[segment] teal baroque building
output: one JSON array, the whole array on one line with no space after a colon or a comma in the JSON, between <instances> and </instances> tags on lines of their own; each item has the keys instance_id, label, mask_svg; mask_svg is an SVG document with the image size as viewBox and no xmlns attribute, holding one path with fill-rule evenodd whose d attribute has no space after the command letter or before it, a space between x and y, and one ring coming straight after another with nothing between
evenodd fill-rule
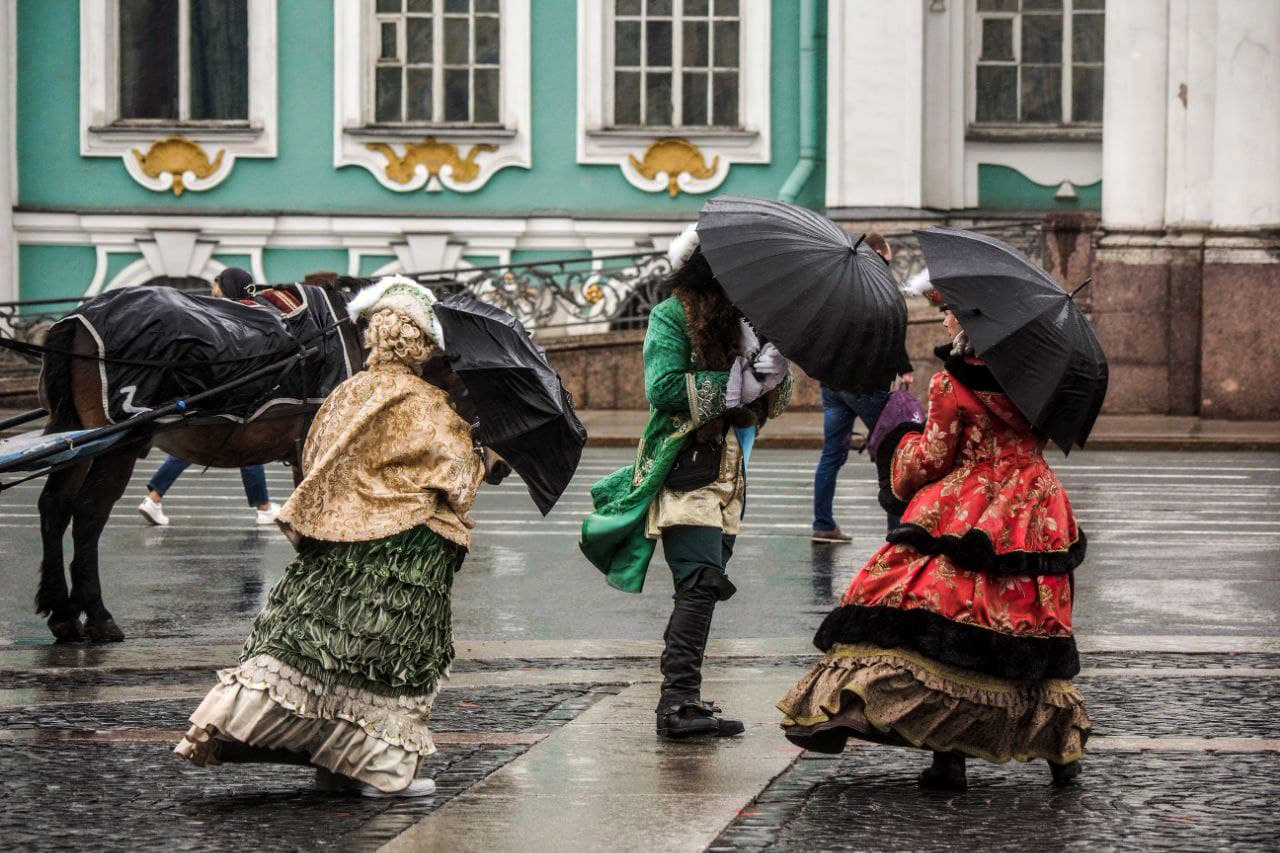
<instances>
[{"instance_id":1,"label":"teal baroque building","mask_svg":"<svg viewBox=\"0 0 1280 853\"><path fill-rule=\"evenodd\" d=\"M919 264L909 229L940 222L987 229L1020 242L1066 284L1095 276L1092 310L1117 371L1111 410L1250 416L1280 416L1280 384L1235 364L1215 313L1219 265L1254 297L1280 286L1273 248L1280 212L1280 167L1270 154L1280 122L1280 5L1261 0L535 0L6 0L0 12L0 36L10 60L0 68L4 121L0 152L0 302L76 298L153 281L196 282L231 264L249 269L257 281L286 282L319 270L362 276L401 272L450 274L568 260L601 272L654 258L712 196L724 193L782 198L824 211L853 231L882 230L901 245L900 270ZM599 280L580 275L581 298L555 316L560 322L602 299ZM561 326L579 334L618 328L599 313Z\"/></svg>"}]
</instances>

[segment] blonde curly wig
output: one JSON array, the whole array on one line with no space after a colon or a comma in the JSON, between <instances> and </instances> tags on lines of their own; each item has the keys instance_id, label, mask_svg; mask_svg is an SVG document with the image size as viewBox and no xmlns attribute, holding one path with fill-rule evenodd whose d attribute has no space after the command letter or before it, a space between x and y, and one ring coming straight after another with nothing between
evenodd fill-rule
<instances>
[{"instance_id":1,"label":"blonde curly wig","mask_svg":"<svg viewBox=\"0 0 1280 853\"><path fill-rule=\"evenodd\" d=\"M430 359L437 350L436 342L416 323L407 315L390 308L382 308L371 313L367 318L367 324L364 334L365 344L369 351L366 363L368 367L398 362L416 368Z\"/></svg>"}]
</instances>

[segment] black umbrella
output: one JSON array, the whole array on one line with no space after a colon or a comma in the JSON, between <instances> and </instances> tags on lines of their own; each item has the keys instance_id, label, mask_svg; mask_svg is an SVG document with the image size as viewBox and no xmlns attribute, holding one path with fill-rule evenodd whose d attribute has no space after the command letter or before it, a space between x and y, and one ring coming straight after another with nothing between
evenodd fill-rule
<instances>
[{"instance_id":1,"label":"black umbrella","mask_svg":"<svg viewBox=\"0 0 1280 853\"><path fill-rule=\"evenodd\" d=\"M1103 403L1108 383L1108 364L1090 324L1069 295L1046 272L1010 245L989 236L954 228L936 227L917 232L933 286L938 288L979 355L1021 413L1067 454L1073 444L1083 447Z\"/></svg>"},{"instance_id":2,"label":"black umbrella","mask_svg":"<svg viewBox=\"0 0 1280 853\"><path fill-rule=\"evenodd\" d=\"M751 197L721 196L706 203L699 216L698 231L701 248L715 276L733 303L743 312L759 332L812 377L835 389L855 391L887 385L893 376L906 331L906 308L897 284L882 258L827 218L808 209L781 202Z\"/></svg>"},{"instance_id":3,"label":"black umbrella","mask_svg":"<svg viewBox=\"0 0 1280 853\"><path fill-rule=\"evenodd\" d=\"M433 308L443 330L446 356L466 388L478 414L477 441L499 453L524 480L537 507L545 515L552 508L569 483L577 467L587 432L574 412L572 400L542 350L534 344L525 328L509 313L464 294L456 294L437 303Z\"/></svg>"}]
</instances>

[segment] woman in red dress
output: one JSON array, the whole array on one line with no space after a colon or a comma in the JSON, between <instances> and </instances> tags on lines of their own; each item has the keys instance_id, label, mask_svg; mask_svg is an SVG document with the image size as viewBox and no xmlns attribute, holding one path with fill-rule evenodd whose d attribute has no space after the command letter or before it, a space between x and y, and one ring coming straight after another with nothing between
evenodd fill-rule
<instances>
[{"instance_id":1,"label":"woman in red dress","mask_svg":"<svg viewBox=\"0 0 1280 853\"><path fill-rule=\"evenodd\" d=\"M1062 486L1042 456L1047 439L1030 426L968 344L956 319L948 310L943 321L956 343L938 349L946 368L932 378L927 423L901 423L878 447L882 506L903 520L887 537L887 542L855 576L839 604L819 627L814 644L826 654L779 703L787 738L810 750L838 753L849 737L932 750L934 763L919 776L921 786L965 789L965 757L994 761L1047 759L1056 784L1074 779L1091 725L1081 697L1070 681L1080 668L1072 630L1072 571L1083 560L1086 543Z\"/></svg>"}]
</instances>

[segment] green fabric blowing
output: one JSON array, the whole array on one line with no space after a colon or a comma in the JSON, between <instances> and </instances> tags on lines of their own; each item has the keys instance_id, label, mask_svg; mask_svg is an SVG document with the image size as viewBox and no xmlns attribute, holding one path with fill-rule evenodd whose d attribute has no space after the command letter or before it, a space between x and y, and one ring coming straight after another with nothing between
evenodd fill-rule
<instances>
[{"instance_id":1,"label":"green fabric blowing","mask_svg":"<svg viewBox=\"0 0 1280 853\"><path fill-rule=\"evenodd\" d=\"M268 602L255 621L240 659L268 653L324 685L344 685L387 696L430 694L453 661L451 614L451 584L466 552L422 525L383 539L365 542L335 543L307 540L270 594Z\"/></svg>"},{"instance_id":2,"label":"green fabric blowing","mask_svg":"<svg viewBox=\"0 0 1280 853\"><path fill-rule=\"evenodd\" d=\"M697 371L687 333L683 303L673 296L656 305L650 315L643 350L646 395L651 411L632 466L619 469L596 483L591 490L594 511L584 519L579 547L587 558L606 576L606 582L619 590L640 593L656 543L645 536L645 523L650 503L655 498L687 437L698 427L724 414L729 371ZM768 417L774 417L784 409L790 397L793 379L789 376L768 397Z\"/></svg>"}]
</instances>

